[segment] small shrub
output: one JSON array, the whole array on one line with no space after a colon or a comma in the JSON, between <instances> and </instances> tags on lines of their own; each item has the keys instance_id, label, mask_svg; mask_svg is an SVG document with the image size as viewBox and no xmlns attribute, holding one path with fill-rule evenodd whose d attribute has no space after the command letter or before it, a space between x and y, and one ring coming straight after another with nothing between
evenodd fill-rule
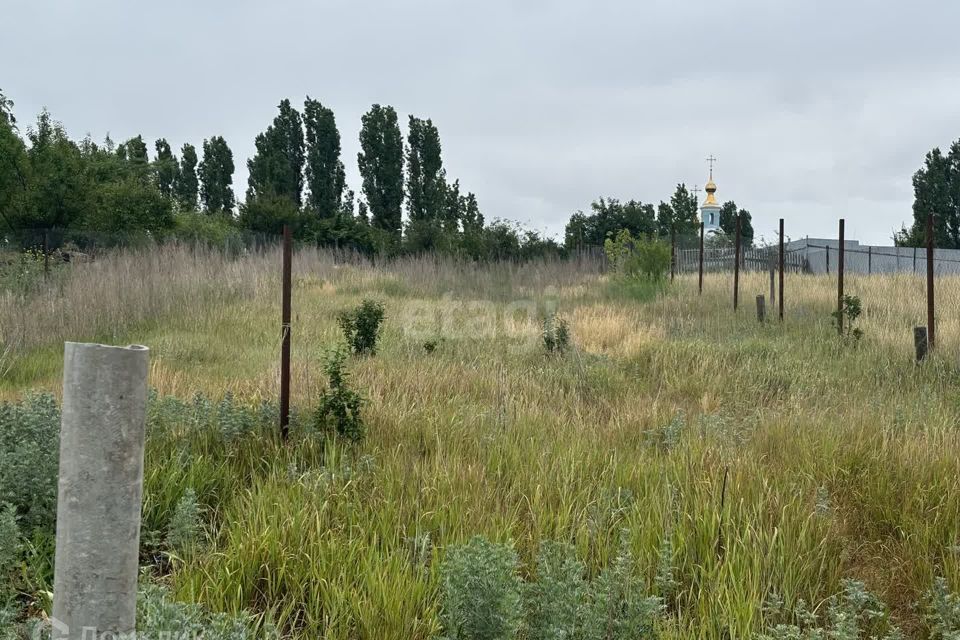
<instances>
[{"instance_id":1,"label":"small shrub","mask_svg":"<svg viewBox=\"0 0 960 640\"><path fill-rule=\"evenodd\" d=\"M568 545L548 541L541 544L537 559L537 572L536 581L526 583L523 591L525 615L525 637L529 640L568 640L576 637L580 607L586 593L585 566L576 556L573 548Z\"/></svg>"},{"instance_id":2,"label":"small shrub","mask_svg":"<svg viewBox=\"0 0 960 640\"><path fill-rule=\"evenodd\" d=\"M365 434L365 426L361 413L361 408L364 402L363 397L350 387L348 373L343 369L346 357L342 351L334 350L329 353L325 366L325 371L328 377L328 387L321 392L320 401L314 417L314 425L317 431L323 433L334 433L355 442L362 440Z\"/></svg>"},{"instance_id":3,"label":"small shrub","mask_svg":"<svg viewBox=\"0 0 960 640\"><path fill-rule=\"evenodd\" d=\"M662 598L646 595L643 583L634 573L634 560L624 531L618 553L609 566L595 579L591 582L587 598L582 609L582 640L618 640L622 638L657 638L656 624L664 608Z\"/></svg>"},{"instance_id":4,"label":"small shrub","mask_svg":"<svg viewBox=\"0 0 960 640\"><path fill-rule=\"evenodd\" d=\"M844 580L842 584L843 592L829 599L825 616L821 619L809 609L805 601L799 600L793 611L785 611L781 598L772 593L764 607L764 615L768 622L777 619L788 618L791 622L781 622L772 626L764 633L757 635L758 640L817 640L824 637L833 640L856 640L865 639L902 640L903 636L897 628L891 625L882 602L865 587L864 583L854 580Z\"/></svg>"},{"instance_id":5,"label":"small shrub","mask_svg":"<svg viewBox=\"0 0 960 640\"><path fill-rule=\"evenodd\" d=\"M375 355L382 322L385 316L385 309L381 303L370 300L365 300L357 308L339 313L337 320L349 347L354 355Z\"/></svg>"},{"instance_id":6,"label":"small shrub","mask_svg":"<svg viewBox=\"0 0 960 640\"><path fill-rule=\"evenodd\" d=\"M570 333L568 323L564 318L551 314L544 319L542 326L542 339L545 349L548 353L561 355L568 350L570 343Z\"/></svg>"},{"instance_id":7,"label":"small shrub","mask_svg":"<svg viewBox=\"0 0 960 640\"><path fill-rule=\"evenodd\" d=\"M670 602L673 598L679 586L679 583L675 576L674 553L674 546L671 532L667 531L662 538L658 553L658 557L657 572L654 579L654 583L657 593L664 603Z\"/></svg>"},{"instance_id":8,"label":"small shrub","mask_svg":"<svg viewBox=\"0 0 960 640\"><path fill-rule=\"evenodd\" d=\"M950 591L944 578L937 577L929 594L928 612L926 617L930 628L930 640L955 640L960 637L960 595Z\"/></svg>"},{"instance_id":9,"label":"small shrub","mask_svg":"<svg viewBox=\"0 0 960 640\"><path fill-rule=\"evenodd\" d=\"M841 307L842 308L831 313L833 321L833 326L837 327L839 322L843 321L843 330L842 334L845 339L857 342L863 337L863 331L854 325L862 313L862 304L860 298L856 296L844 295Z\"/></svg>"},{"instance_id":10,"label":"small shrub","mask_svg":"<svg viewBox=\"0 0 960 640\"><path fill-rule=\"evenodd\" d=\"M52 395L48 394L27 395L20 403L0 403L0 503L6 503L15 508L20 525L25 535L36 528L52 531L55 525L59 450L60 411Z\"/></svg>"},{"instance_id":11,"label":"small shrub","mask_svg":"<svg viewBox=\"0 0 960 640\"><path fill-rule=\"evenodd\" d=\"M19 560L21 548L20 532L16 520L15 510L10 504L0 505L0 604L11 596L12 586L11 582L12 574Z\"/></svg>"},{"instance_id":12,"label":"small shrub","mask_svg":"<svg viewBox=\"0 0 960 640\"><path fill-rule=\"evenodd\" d=\"M424 342L423 347L426 353L431 354L435 351L439 344L439 339L432 339Z\"/></svg>"},{"instance_id":13,"label":"small shrub","mask_svg":"<svg viewBox=\"0 0 960 640\"><path fill-rule=\"evenodd\" d=\"M182 555L194 548L198 541L201 528L200 510L195 492L192 488L188 488L178 502L169 523L166 538L167 547L171 552Z\"/></svg>"},{"instance_id":14,"label":"small shrub","mask_svg":"<svg viewBox=\"0 0 960 640\"><path fill-rule=\"evenodd\" d=\"M226 614L213 614L198 605L178 602L173 599L166 588L155 584L147 583L141 586L138 599L137 626L139 635L145 638L202 638L206 640L253 640L257 638L279 638L276 630L268 627L259 629L255 619L247 614L232 615Z\"/></svg>"},{"instance_id":15,"label":"small shrub","mask_svg":"<svg viewBox=\"0 0 960 640\"><path fill-rule=\"evenodd\" d=\"M442 580L443 610L441 616L446 640L514 640L521 622L521 583L518 573L518 557L512 546L492 543L478 536L465 545L449 549L441 570Z\"/></svg>"},{"instance_id":16,"label":"small shrub","mask_svg":"<svg viewBox=\"0 0 960 640\"><path fill-rule=\"evenodd\" d=\"M644 279L654 281L660 281L670 269L671 257L671 249L669 244L662 240L652 237L641 236L634 239L629 230L623 229L612 238L608 238L604 243L604 251L615 273L621 277L631 279Z\"/></svg>"},{"instance_id":17,"label":"small shrub","mask_svg":"<svg viewBox=\"0 0 960 640\"><path fill-rule=\"evenodd\" d=\"M668 423L647 432L646 436L649 442L663 451L670 451L678 445L686 428L686 422L683 414L677 414Z\"/></svg>"}]
</instances>

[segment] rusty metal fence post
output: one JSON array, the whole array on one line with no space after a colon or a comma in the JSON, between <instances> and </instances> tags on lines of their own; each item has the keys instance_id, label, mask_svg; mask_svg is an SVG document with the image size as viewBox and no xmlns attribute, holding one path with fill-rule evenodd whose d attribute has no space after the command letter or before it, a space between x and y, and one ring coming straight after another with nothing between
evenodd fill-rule
<instances>
[{"instance_id":1,"label":"rusty metal fence post","mask_svg":"<svg viewBox=\"0 0 960 640\"><path fill-rule=\"evenodd\" d=\"M782 217L779 221L779 287L778 296L779 318L781 322L784 318L784 265L785 256L784 245L784 220Z\"/></svg>"},{"instance_id":2,"label":"rusty metal fence post","mask_svg":"<svg viewBox=\"0 0 960 640\"><path fill-rule=\"evenodd\" d=\"M675 277L677 257L675 227L671 224L671 260L670 264L671 268L670 275L671 282L673 282Z\"/></svg>"},{"instance_id":3,"label":"rusty metal fence post","mask_svg":"<svg viewBox=\"0 0 960 640\"><path fill-rule=\"evenodd\" d=\"M935 347L935 310L934 269L935 264L934 249L934 214L928 214L927 227L927 315L928 319L927 326L928 342L930 350Z\"/></svg>"},{"instance_id":4,"label":"rusty metal fence post","mask_svg":"<svg viewBox=\"0 0 960 640\"><path fill-rule=\"evenodd\" d=\"M736 215L735 230L735 241L734 264L734 281L733 304L735 312L738 308L739 286L740 266L741 244L741 221L739 213Z\"/></svg>"},{"instance_id":5,"label":"rusty metal fence post","mask_svg":"<svg viewBox=\"0 0 960 640\"><path fill-rule=\"evenodd\" d=\"M291 333L291 297L292 279L291 275L292 251L292 240L290 227L285 224L283 228L282 269L282 335L280 385L280 430L282 438L286 440L289 434L290 396L290 355Z\"/></svg>"},{"instance_id":6,"label":"rusty metal fence post","mask_svg":"<svg viewBox=\"0 0 960 640\"><path fill-rule=\"evenodd\" d=\"M845 223L844 219L839 219L838 265L837 267L838 277L838 296L837 319L838 332L842 337L843 333L844 276L844 234L844 227Z\"/></svg>"},{"instance_id":7,"label":"rusty metal fence post","mask_svg":"<svg viewBox=\"0 0 960 640\"><path fill-rule=\"evenodd\" d=\"M704 262L704 224L702 221L700 225L699 250L699 269L698 290L698 294L702 294L703 284Z\"/></svg>"}]
</instances>

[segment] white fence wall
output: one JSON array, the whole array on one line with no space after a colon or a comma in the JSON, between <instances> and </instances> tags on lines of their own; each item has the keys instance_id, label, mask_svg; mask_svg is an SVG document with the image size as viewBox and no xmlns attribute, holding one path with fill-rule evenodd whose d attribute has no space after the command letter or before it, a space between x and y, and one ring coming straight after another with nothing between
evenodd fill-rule
<instances>
[{"instance_id":1,"label":"white fence wall","mask_svg":"<svg viewBox=\"0 0 960 640\"><path fill-rule=\"evenodd\" d=\"M926 248L921 248L862 245L855 241L844 242L845 272L867 274L911 273L926 274ZM785 264L787 272L800 272L817 274L836 273L839 257L839 244L837 240L824 239L792 241L785 246ZM741 268L745 270L767 270L778 265L778 246L744 249ZM706 248L704 252L704 272L733 271L734 250L731 246L718 248ZM960 250L950 249L934 249L934 274L939 275L960 275ZM677 270L681 273L697 273L699 266L699 249L683 249L677 251Z\"/></svg>"}]
</instances>

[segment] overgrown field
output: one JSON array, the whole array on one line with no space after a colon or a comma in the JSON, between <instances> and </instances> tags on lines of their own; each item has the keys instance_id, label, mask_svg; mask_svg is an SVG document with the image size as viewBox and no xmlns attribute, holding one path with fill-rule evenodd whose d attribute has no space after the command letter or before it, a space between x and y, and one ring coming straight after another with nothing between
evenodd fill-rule
<instances>
[{"instance_id":1,"label":"overgrown field","mask_svg":"<svg viewBox=\"0 0 960 640\"><path fill-rule=\"evenodd\" d=\"M239 258L171 246L150 252L117 255L55 274L51 282L0 297L0 396L14 402L30 389L58 392L63 339L147 344L151 349L151 403L144 514L144 565L181 600L200 603L213 612L250 612L297 639L509 638L518 624L521 638L633 638L613 632L544 635L532 621L536 602L594 602L602 579L624 579L624 603L657 595L655 627L662 638L745 638L760 633L792 633L778 624L840 629L845 607L865 587L885 603L889 616L870 616L875 604L860 606L860 630L836 638L882 636L894 624L908 637L946 637L950 614L960 626L960 601L930 595L938 576L954 591L960 584L960 278L939 278L938 349L921 367L913 363L912 327L926 322L922 279L908 275L847 278L847 291L863 300L862 340L840 340L831 324L836 282L826 277L788 275L786 323L757 324L752 297L767 290L767 275L745 274L738 314L731 309L731 277L710 274L700 297L694 275L659 287L618 282L591 261L479 265L419 257L372 265L310 250L297 251L294 264L293 402L296 412L290 443L281 443L274 428L279 355L279 251ZM358 443L322 436L311 417L324 387L327 352L343 342L336 315L368 299L382 302L387 316L375 355L346 359L350 386L362 395L366 437ZM34 534L17 573L18 602L38 613L49 573L41 534ZM501 636L449 628L460 600L476 610L525 611ZM568 322L572 346L561 353L544 350L542 319L554 313ZM535 561L543 543L562 542L565 562ZM561 565L570 570L556 593L545 587ZM505 546L464 545L477 535ZM806 607L819 618L804 622Z\"/></svg>"}]
</instances>

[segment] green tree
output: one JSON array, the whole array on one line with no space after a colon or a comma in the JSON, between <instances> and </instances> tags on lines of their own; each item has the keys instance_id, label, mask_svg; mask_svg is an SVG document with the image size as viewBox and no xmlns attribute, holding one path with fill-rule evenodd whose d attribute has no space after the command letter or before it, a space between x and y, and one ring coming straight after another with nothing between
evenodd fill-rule
<instances>
[{"instance_id":1,"label":"green tree","mask_svg":"<svg viewBox=\"0 0 960 640\"><path fill-rule=\"evenodd\" d=\"M430 119L424 120L410 115L407 151L407 178L406 182L408 205L408 211L411 221L428 221L432 223L440 221L443 217L443 212L447 199L447 188L442 161L440 140L438 131Z\"/></svg>"},{"instance_id":2,"label":"green tree","mask_svg":"<svg viewBox=\"0 0 960 640\"><path fill-rule=\"evenodd\" d=\"M220 136L214 136L208 140L204 140L203 147L203 159L199 165L200 195L203 207L208 213L223 213L232 214L235 198L232 186L233 175L235 168L232 153L224 138Z\"/></svg>"},{"instance_id":3,"label":"green tree","mask_svg":"<svg viewBox=\"0 0 960 640\"><path fill-rule=\"evenodd\" d=\"M14 128L15 121L9 112L6 117L0 117L0 222L9 230L15 230L16 219L23 208L28 186L28 166L26 146ZM5 99L0 93L0 113L3 113L3 104Z\"/></svg>"},{"instance_id":4,"label":"green tree","mask_svg":"<svg viewBox=\"0 0 960 640\"><path fill-rule=\"evenodd\" d=\"M465 196L463 204L462 220L464 232L479 231L483 229L484 225L484 219L483 215L480 211L477 199L474 193L470 192Z\"/></svg>"},{"instance_id":5,"label":"green tree","mask_svg":"<svg viewBox=\"0 0 960 640\"><path fill-rule=\"evenodd\" d=\"M84 228L93 231L114 234L146 231L158 238L173 226L172 203L160 190L150 166L146 146L139 135L120 145L112 154L109 150L110 142L102 149L86 140L82 147L82 157L86 174L89 178L90 201L82 222Z\"/></svg>"},{"instance_id":6,"label":"green tree","mask_svg":"<svg viewBox=\"0 0 960 640\"><path fill-rule=\"evenodd\" d=\"M672 206L668 202L661 201L657 208L657 226L658 234L662 236L668 236L673 228L675 228L675 213Z\"/></svg>"},{"instance_id":7,"label":"green tree","mask_svg":"<svg viewBox=\"0 0 960 640\"><path fill-rule=\"evenodd\" d=\"M292 233L297 237L303 237L305 227L303 217L299 208L287 197L272 195L266 195L247 200L239 208L238 222L241 227L256 232L275 236L281 233L284 225L290 226Z\"/></svg>"},{"instance_id":8,"label":"green tree","mask_svg":"<svg viewBox=\"0 0 960 640\"><path fill-rule=\"evenodd\" d=\"M198 187L197 167L198 159L195 147L190 144L184 144L181 151L181 159L174 183L174 194L181 210L186 211L193 211L197 209Z\"/></svg>"},{"instance_id":9,"label":"green tree","mask_svg":"<svg viewBox=\"0 0 960 640\"><path fill-rule=\"evenodd\" d=\"M149 165L149 160L147 146L141 135L139 135L121 144L117 149L117 155L121 158L129 162L131 166L139 175L146 176Z\"/></svg>"},{"instance_id":10,"label":"green tree","mask_svg":"<svg viewBox=\"0 0 960 640\"><path fill-rule=\"evenodd\" d=\"M13 101L6 97L0 88L0 124L6 124L13 128L16 124L16 120L13 113L13 107L14 105Z\"/></svg>"},{"instance_id":11,"label":"green tree","mask_svg":"<svg viewBox=\"0 0 960 640\"><path fill-rule=\"evenodd\" d=\"M910 229L897 234L897 243L909 246L922 246L926 244L927 220L930 214L934 214L934 241L937 247L946 248L960 248L960 139L951 146L949 152L945 156L939 148L935 148L926 154L924 164L914 175L912 181L914 190L913 221Z\"/></svg>"},{"instance_id":12,"label":"green tree","mask_svg":"<svg viewBox=\"0 0 960 640\"><path fill-rule=\"evenodd\" d=\"M65 228L82 224L84 216L91 208L91 188L85 170L80 148L68 138L61 124L53 120L48 111L43 110L38 117L36 125L28 129L28 137L31 144L26 156L30 165L29 180L20 226Z\"/></svg>"},{"instance_id":13,"label":"green tree","mask_svg":"<svg viewBox=\"0 0 960 640\"><path fill-rule=\"evenodd\" d=\"M678 236L692 236L699 232L699 208L697 198L687 188L685 184L681 183L677 185L676 189L670 200L670 207L672 211L672 226ZM669 235L671 229L668 227L660 230L663 235Z\"/></svg>"},{"instance_id":14,"label":"green tree","mask_svg":"<svg viewBox=\"0 0 960 640\"><path fill-rule=\"evenodd\" d=\"M624 229L629 230L634 237L657 233L657 223L653 206L636 200L631 200L623 203L616 199L602 197L591 204L591 214L577 213L573 215L567 225L565 233L565 246L569 249L586 246L603 246L606 240Z\"/></svg>"},{"instance_id":15,"label":"green tree","mask_svg":"<svg viewBox=\"0 0 960 640\"><path fill-rule=\"evenodd\" d=\"M734 239L736 228L736 217L739 212L741 225L741 238L744 245L748 247L753 245L755 233L752 223L752 216L748 210L743 209L739 209L734 201L727 201L721 207L719 225L724 234Z\"/></svg>"},{"instance_id":16,"label":"green tree","mask_svg":"<svg viewBox=\"0 0 960 640\"><path fill-rule=\"evenodd\" d=\"M340 212L345 186L345 169L340 157L341 151L341 143L340 134L337 128L333 111L307 96L304 106L304 122L306 134L306 177L309 190L308 203L320 218L332 218Z\"/></svg>"},{"instance_id":17,"label":"green tree","mask_svg":"<svg viewBox=\"0 0 960 640\"><path fill-rule=\"evenodd\" d=\"M247 201L267 196L286 198L298 208L302 205L302 195L304 180L305 145L302 119L300 113L293 107L288 99L284 99L278 107L279 113L265 132L258 135L255 142L257 152L248 162L249 174L247 196Z\"/></svg>"},{"instance_id":18,"label":"green tree","mask_svg":"<svg viewBox=\"0 0 960 640\"><path fill-rule=\"evenodd\" d=\"M161 194L168 198L172 197L174 184L176 177L178 165L176 157L172 153L169 143L163 137L155 142L156 156L154 163L154 171L156 178L157 186Z\"/></svg>"},{"instance_id":19,"label":"green tree","mask_svg":"<svg viewBox=\"0 0 960 640\"><path fill-rule=\"evenodd\" d=\"M403 164L403 141L394 107L375 104L362 118L360 137L361 150L358 154L358 163L361 176L364 196L372 215L371 226L386 232L393 243L399 243L400 237L404 191Z\"/></svg>"}]
</instances>

